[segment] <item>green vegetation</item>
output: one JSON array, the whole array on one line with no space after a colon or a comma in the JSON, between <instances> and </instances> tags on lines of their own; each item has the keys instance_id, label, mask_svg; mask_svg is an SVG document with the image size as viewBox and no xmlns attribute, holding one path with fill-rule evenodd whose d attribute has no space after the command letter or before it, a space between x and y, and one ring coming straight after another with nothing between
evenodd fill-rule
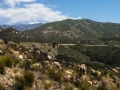
<instances>
[{"instance_id":1,"label":"green vegetation","mask_svg":"<svg viewBox=\"0 0 120 90\"><path fill-rule=\"evenodd\" d=\"M78 20L67 19L67 20L60 21L49 23L44 24L37 28L25 31L25 33L26 33L32 36L35 36L34 41L41 42L51 42L53 41L61 43L72 43L89 44L111 44L111 41L115 43L113 44L119 44L118 41L120 41L119 34L120 36L120 30L119 32L120 26L120 24L112 23L108 23L96 22L88 19L84 19Z\"/></svg>"},{"instance_id":2,"label":"green vegetation","mask_svg":"<svg viewBox=\"0 0 120 90\"><path fill-rule=\"evenodd\" d=\"M119 52L120 54L120 48L113 46L90 46L78 45L77 46L73 46L69 47L72 48L72 49L77 51L80 52L81 52L87 56L91 57L90 58L90 61L96 61L107 64L108 65L116 66L120 66L120 60L119 62L120 56Z\"/></svg>"},{"instance_id":3,"label":"green vegetation","mask_svg":"<svg viewBox=\"0 0 120 90\"><path fill-rule=\"evenodd\" d=\"M20 77L16 76L15 78L16 82L15 86L15 90L24 90L25 88L25 81L23 77Z\"/></svg>"},{"instance_id":4,"label":"green vegetation","mask_svg":"<svg viewBox=\"0 0 120 90\"><path fill-rule=\"evenodd\" d=\"M0 90L5 90L4 86L0 84Z\"/></svg>"},{"instance_id":5,"label":"green vegetation","mask_svg":"<svg viewBox=\"0 0 120 90\"><path fill-rule=\"evenodd\" d=\"M3 59L2 61L0 57L0 74L4 74L5 69L5 65Z\"/></svg>"},{"instance_id":6,"label":"green vegetation","mask_svg":"<svg viewBox=\"0 0 120 90\"><path fill-rule=\"evenodd\" d=\"M25 70L24 77L25 81L25 85L31 87L34 81L35 76L34 75L32 72L26 71Z\"/></svg>"},{"instance_id":7,"label":"green vegetation","mask_svg":"<svg viewBox=\"0 0 120 90\"><path fill-rule=\"evenodd\" d=\"M86 82L85 82L81 84L80 87L81 90L95 90Z\"/></svg>"},{"instance_id":8,"label":"green vegetation","mask_svg":"<svg viewBox=\"0 0 120 90\"><path fill-rule=\"evenodd\" d=\"M14 62L12 58L8 55L4 56L3 55L2 59L4 62L6 67L12 67L12 66Z\"/></svg>"}]
</instances>

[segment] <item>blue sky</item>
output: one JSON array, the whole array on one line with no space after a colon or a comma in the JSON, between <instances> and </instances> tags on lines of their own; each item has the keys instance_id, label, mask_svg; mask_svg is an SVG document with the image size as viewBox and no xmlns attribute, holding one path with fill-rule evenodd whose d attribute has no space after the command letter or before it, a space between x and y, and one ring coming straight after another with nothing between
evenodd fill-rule
<instances>
[{"instance_id":1,"label":"blue sky","mask_svg":"<svg viewBox=\"0 0 120 90\"><path fill-rule=\"evenodd\" d=\"M109 22L120 23L120 0L0 0L0 24L9 24L22 23L26 24L28 23L32 24L33 23L42 23L40 22L44 23L49 22L58 21L70 18L71 19L78 19L85 18L100 22Z\"/></svg>"}]
</instances>

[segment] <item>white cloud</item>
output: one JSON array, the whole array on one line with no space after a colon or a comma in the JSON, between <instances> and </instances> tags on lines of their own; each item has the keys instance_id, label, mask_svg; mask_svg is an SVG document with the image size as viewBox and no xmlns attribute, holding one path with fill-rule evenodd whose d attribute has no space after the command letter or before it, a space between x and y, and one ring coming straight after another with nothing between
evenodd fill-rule
<instances>
[{"instance_id":1,"label":"white cloud","mask_svg":"<svg viewBox=\"0 0 120 90\"><path fill-rule=\"evenodd\" d=\"M5 4L10 5L8 6L14 7L16 5L21 3L22 2L35 2L37 0L4 0Z\"/></svg>"},{"instance_id":2,"label":"white cloud","mask_svg":"<svg viewBox=\"0 0 120 90\"><path fill-rule=\"evenodd\" d=\"M42 4L38 3L35 3L31 4L24 4L24 7L20 8L18 7L13 7L6 9L0 9L0 17L10 20L8 23L8 24L12 24L20 22L40 22L38 21L49 22L63 20L68 18L68 17L64 15L59 11L54 11L50 8ZM29 1L31 0L22 0L24 1ZM21 0L19 0L21 1L23 1Z\"/></svg>"},{"instance_id":3,"label":"white cloud","mask_svg":"<svg viewBox=\"0 0 120 90\"><path fill-rule=\"evenodd\" d=\"M38 22L29 22L29 24L36 24L40 22Z\"/></svg>"},{"instance_id":4,"label":"white cloud","mask_svg":"<svg viewBox=\"0 0 120 90\"><path fill-rule=\"evenodd\" d=\"M82 17L78 17L76 18L70 18L73 19L82 19Z\"/></svg>"}]
</instances>

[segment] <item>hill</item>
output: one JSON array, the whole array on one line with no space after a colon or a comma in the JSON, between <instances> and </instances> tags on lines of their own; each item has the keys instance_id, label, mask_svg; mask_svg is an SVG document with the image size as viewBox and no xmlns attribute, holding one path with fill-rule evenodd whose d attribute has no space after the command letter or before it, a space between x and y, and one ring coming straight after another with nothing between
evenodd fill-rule
<instances>
[{"instance_id":1,"label":"hill","mask_svg":"<svg viewBox=\"0 0 120 90\"><path fill-rule=\"evenodd\" d=\"M19 42L32 40L32 37L24 33L17 30L12 27L7 28L1 27L0 28L0 37L1 39L5 39L9 41L12 41Z\"/></svg>"},{"instance_id":2,"label":"hill","mask_svg":"<svg viewBox=\"0 0 120 90\"><path fill-rule=\"evenodd\" d=\"M73 43L92 44L102 44L107 43L107 44L112 42L117 43L120 41L120 24L114 23L106 23L98 22L87 19L83 19L75 20L68 19L66 20L60 21L49 23L44 24L39 27L29 30L27 30L24 32L30 35L35 37L36 41L43 42L48 42L55 41L61 43Z\"/></svg>"}]
</instances>

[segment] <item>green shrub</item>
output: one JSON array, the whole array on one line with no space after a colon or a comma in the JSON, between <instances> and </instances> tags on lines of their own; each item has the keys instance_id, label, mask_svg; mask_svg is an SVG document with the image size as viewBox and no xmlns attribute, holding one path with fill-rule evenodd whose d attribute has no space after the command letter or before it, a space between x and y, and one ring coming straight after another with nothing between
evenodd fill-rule
<instances>
[{"instance_id":1,"label":"green shrub","mask_svg":"<svg viewBox=\"0 0 120 90\"><path fill-rule=\"evenodd\" d=\"M10 67L11 68L14 62L12 58L8 55L4 56L3 55L2 59L4 62L6 67Z\"/></svg>"},{"instance_id":2,"label":"green shrub","mask_svg":"<svg viewBox=\"0 0 120 90\"><path fill-rule=\"evenodd\" d=\"M85 82L81 84L80 87L81 90L93 90L93 88L86 82Z\"/></svg>"},{"instance_id":3,"label":"green shrub","mask_svg":"<svg viewBox=\"0 0 120 90\"><path fill-rule=\"evenodd\" d=\"M23 77L15 77L16 82L15 86L15 90L24 90L25 85L25 81Z\"/></svg>"},{"instance_id":4,"label":"green shrub","mask_svg":"<svg viewBox=\"0 0 120 90\"><path fill-rule=\"evenodd\" d=\"M100 86L96 89L99 90L107 90L106 87Z\"/></svg>"},{"instance_id":5,"label":"green shrub","mask_svg":"<svg viewBox=\"0 0 120 90\"><path fill-rule=\"evenodd\" d=\"M0 90L5 90L4 86L0 84Z\"/></svg>"},{"instance_id":6,"label":"green shrub","mask_svg":"<svg viewBox=\"0 0 120 90\"><path fill-rule=\"evenodd\" d=\"M64 90L74 90L74 86L69 84L65 84L65 86Z\"/></svg>"},{"instance_id":7,"label":"green shrub","mask_svg":"<svg viewBox=\"0 0 120 90\"><path fill-rule=\"evenodd\" d=\"M25 85L31 87L34 81L34 77L35 77L33 73L28 71L25 71L24 76L25 81Z\"/></svg>"},{"instance_id":8,"label":"green shrub","mask_svg":"<svg viewBox=\"0 0 120 90\"><path fill-rule=\"evenodd\" d=\"M4 62L2 60L0 60L0 74L4 74L4 71L5 71L5 65ZM1 58L0 58L1 59Z\"/></svg>"},{"instance_id":9,"label":"green shrub","mask_svg":"<svg viewBox=\"0 0 120 90\"><path fill-rule=\"evenodd\" d=\"M47 82L43 81L44 86L45 90L48 90L52 87L53 83L51 82Z\"/></svg>"}]
</instances>

